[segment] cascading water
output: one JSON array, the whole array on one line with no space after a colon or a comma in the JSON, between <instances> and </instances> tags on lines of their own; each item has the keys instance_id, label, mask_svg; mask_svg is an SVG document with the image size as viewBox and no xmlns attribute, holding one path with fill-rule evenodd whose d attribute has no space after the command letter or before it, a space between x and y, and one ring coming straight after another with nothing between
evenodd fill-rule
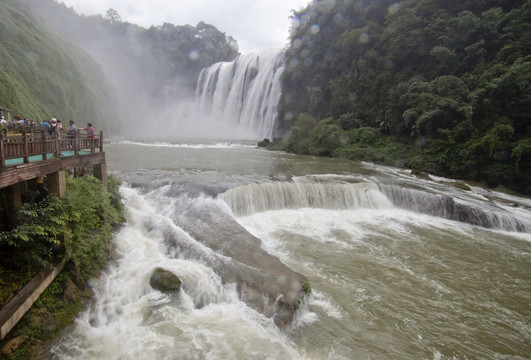
<instances>
[{"instance_id":1,"label":"cascading water","mask_svg":"<svg viewBox=\"0 0 531 360\"><path fill-rule=\"evenodd\" d=\"M196 105L200 113L204 114L211 119L247 131L258 139L271 138L275 135L275 129L277 117L277 110L281 92L280 78L284 68L283 57L285 53L281 50L270 50L264 52L241 55L231 62L217 63L201 71L196 88Z\"/></svg>"},{"instance_id":2,"label":"cascading water","mask_svg":"<svg viewBox=\"0 0 531 360\"><path fill-rule=\"evenodd\" d=\"M127 184L122 189L128 222L115 235L117 258L98 280L92 281L94 299L70 328L48 347L42 359L212 359L344 360L357 359L529 359L529 312L531 281L531 200L474 187L468 192L430 180L417 179L409 171L344 160L291 155L232 144L205 146L118 141L106 145L108 167ZM270 310L283 298L263 291L283 285L289 291L292 287L284 274L273 271L285 267L305 276L311 284L312 294L291 306L297 309L290 324L280 328ZM163 293L150 286L150 275L159 266L180 276L183 285L180 293ZM261 273L260 259L269 264L269 275Z\"/></svg>"},{"instance_id":3,"label":"cascading water","mask_svg":"<svg viewBox=\"0 0 531 360\"><path fill-rule=\"evenodd\" d=\"M380 192L377 185L372 183L342 184L297 183L280 182L282 183L266 183L245 185L231 189L219 196L229 205L236 216L250 215L256 212L271 210L295 209L302 208L345 209L365 208L380 209L392 207L392 203Z\"/></svg>"},{"instance_id":4,"label":"cascading water","mask_svg":"<svg viewBox=\"0 0 531 360\"><path fill-rule=\"evenodd\" d=\"M250 215L256 212L274 210L309 208L336 209L334 210L367 208L365 209L383 209L395 207L430 215L481 226L488 228L495 228L510 231L531 232L531 222L527 219L520 219L516 214L508 212L496 206L485 203L474 204L470 200L461 202L448 195L432 193L394 185L377 184L369 182L353 183L345 183L281 182L271 183L267 183L243 185L229 190L219 196L223 200L229 205L236 216Z\"/></svg>"}]
</instances>

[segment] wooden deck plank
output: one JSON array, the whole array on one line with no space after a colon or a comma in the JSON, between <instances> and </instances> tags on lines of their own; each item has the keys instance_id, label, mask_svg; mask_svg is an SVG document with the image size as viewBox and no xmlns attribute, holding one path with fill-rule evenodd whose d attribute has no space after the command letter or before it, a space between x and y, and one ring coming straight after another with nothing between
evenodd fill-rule
<instances>
[{"instance_id":1,"label":"wooden deck plank","mask_svg":"<svg viewBox=\"0 0 531 360\"><path fill-rule=\"evenodd\" d=\"M97 153L91 153L83 155L78 155L56 158L56 157L37 162L19 165L11 166L0 169L0 188L7 187L22 181L26 181L40 176L44 176L51 173L64 170L104 163L105 161L105 152L99 152Z\"/></svg>"},{"instance_id":2,"label":"wooden deck plank","mask_svg":"<svg viewBox=\"0 0 531 360\"><path fill-rule=\"evenodd\" d=\"M0 311L0 340L4 338L22 317L60 272L64 267L66 261L64 260L57 263L54 268L43 270L36 276Z\"/></svg>"}]
</instances>

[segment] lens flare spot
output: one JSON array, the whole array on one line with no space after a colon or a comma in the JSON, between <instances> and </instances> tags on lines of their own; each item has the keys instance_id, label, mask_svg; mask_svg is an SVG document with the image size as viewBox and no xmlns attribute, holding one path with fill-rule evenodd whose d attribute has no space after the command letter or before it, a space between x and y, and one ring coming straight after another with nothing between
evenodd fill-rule
<instances>
[{"instance_id":1,"label":"lens flare spot","mask_svg":"<svg viewBox=\"0 0 531 360\"><path fill-rule=\"evenodd\" d=\"M370 36L367 32L363 32L359 37L359 42L363 44L368 43L370 39Z\"/></svg>"},{"instance_id":2,"label":"lens flare spot","mask_svg":"<svg viewBox=\"0 0 531 360\"><path fill-rule=\"evenodd\" d=\"M293 112L289 111L285 113L284 118L287 120L291 120L295 117L294 116Z\"/></svg>"},{"instance_id":3,"label":"lens flare spot","mask_svg":"<svg viewBox=\"0 0 531 360\"><path fill-rule=\"evenodd\" d=\"M337 24L341 24L343 21L343 14L341 13L336 13L336 14L333 18L334 23Z\"/></svg>"},{"instance_id":4,"label":"lens flare spot","mask_svg":"<svg viewBox=\"0 0 531 360\"><path fill-rule=\"evenodd\" d=\"M390 69L394 67L394 61L391 59L387 59L384 64L384 67L389 70Z\"/></svg>"},{"instance_id":5,"label":"lens flare spot","mask_svg":"<svg viewBox=\"0 0 531 360\"><path fill-rule=\"evenodd\" d=\"M355 12L360 13L363 11L364 7L362 1L358 1L354 4L353 8Z\"/></svg>"},{"instance_id":6,"label":"lens flare spot","mask_svg":"<svg viewBox=\"0 0 531 360\"><path fill-rule=\"evenodd\" d=\"M399 2L391 4L388 8L388 13L389 15L393 15L397 13L399 11L400 7L400 3Z\"/></svg>"},{"instance_id":7,"label":"lens flare spot","mask_svg":"<svg viewBox=\"0 0 531 360\"><path fill-rule=\"evenodd\" d=\"M422 136L418 136L415 142L415 144L418 146L424 146L427 142L427 138Z\"/></svg>"},{"instance_id":8,"label":"lens flare spot","mask_svg":"<svg viewBox=\"0 0 531 360\"><path fill-rule=\"evenodd\" d=\"M293 42L293 46L296 48L300 48L302 45L302 39L298 38L296 38Z\"/></svg>"},{"instance_id":9,"label":"lens flare spot","mask_svg":"<svg viewBox=\"0 0 531 360\"><path fill-rule=\"evenodd\" d=\"M295 68L294 67L298 66L299 62L300 61L296 58L293 58L289 63L289 67Z\"/></svg>"},{"instance_id":10,"label":"lens flare spot","mask_svg":"<svg viewBox=\"0 0 531 360\"><path fill-rule=\"evenodd\" d=\"M197 61L199 59L199 55L198 51L194 49L189 52L189 56L190 60L195 61Z\"/></svg>"},{"instance_id":11,"label":"lens flare spot","mask_svg":"<svg viewBox=\"0 0 531 360\"><path fill-rule=\"evenodd\" d=\"M320 25L318 24L313 24L310 29L310 33L312 34L316 34L319 33L320 29Z\"/></svg>"},{"instance_id":12,"label":"lens flare spot","mask_svg":"<svg viewBox=\"0 0 531 360\"><path fill-rule=\"evenodd\" d=\"M292 30L293 29L298 29L300 26L301 25L300 20L298 17L293 17L291 23Z\"/></svg>"}]
</instances>

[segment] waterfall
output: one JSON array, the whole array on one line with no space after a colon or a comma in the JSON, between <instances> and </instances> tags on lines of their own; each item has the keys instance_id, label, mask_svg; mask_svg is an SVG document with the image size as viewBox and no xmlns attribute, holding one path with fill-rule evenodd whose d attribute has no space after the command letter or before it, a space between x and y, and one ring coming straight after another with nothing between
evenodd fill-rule
<instances>
[{"instance_id":1,"label":"waterfall","mask_svg":"<svg viewBox=\"0 0 531 360\"><path fill-rule=\"evenodd\" d=\"M370 182L350 183L271 182L238 186L220 194L219 198L226 202L236 216L244 216L263 211L274 210L306 208L342 209L357 209L361 208L374 209L398 208L488 228L492 228L510 231L531 233L531 225L529 221L492 204L486 203L468 203L443 194L434 194L424 191L393 185L380 185Z\"/></svg>"},{"instance_id":2,"label":"waterfall","mask_svg":"<svg viewBox=\"0 0 531 360\"><path fill-rule=\"evenodd\" d=\"M258 139L266 138L272 138L275 134L278 104L280 99L281 89L280 78L284 68L283 58L284 54L283 50L270 50L262 52L241 55L231 62L217 63L201 71L196 88L196 105L200 113L205 115L209 118L230 126L246 130Z\"/></svg>"},{"instance_id":3,"label":"waterfall","mask_svg":"<svg viewBox=\"0 0 531 360\"><path fill-rule=\"evenodd\" d=\"M493 205L487 203L477 204L461 202L450 196L441 194L431 194L424 191L389 185L382 185L381 190L392 202L396 207L417 212L489 228L495 228L509 231L526 232L531 232L531 224L524 219L520 219L515 215Z\"/></svg>"},{"instance_id":4,"label":"waterfall","mask_svg":"<svg viewBox=\"0 0 531 360\"><path fill-rule=\"evenodd\" d=\"M392 204L379 190L377 184L369 183L322 184L318 183L296 183L283 182L279 183L267 183L243 185L229 190L218 196L228 204L236 216L242 216L261 211L304 208L348 209L359 208L391 208Z\"/></svg>"}]
</instances>

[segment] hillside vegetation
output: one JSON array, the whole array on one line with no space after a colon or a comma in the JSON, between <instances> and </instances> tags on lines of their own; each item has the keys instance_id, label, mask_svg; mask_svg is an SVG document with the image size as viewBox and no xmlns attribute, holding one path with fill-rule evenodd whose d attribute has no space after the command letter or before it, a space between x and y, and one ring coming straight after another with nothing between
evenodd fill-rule
<instances>
[{"instance_id":1,"label":"hillside vegetation","mask_svg":"<svg viewBox=\"0 0 531 360\"><path fill-rule=\"evenodd\" d=\"M105 15L85 16L79 15L71 8L52 0L18 0L29 8L34 15L39 17L60 34L84 50L101 65L104 73L116 95L120 119L113 120L125 132L140 126L149 118L154 127L164 128L164 123L156 123L162 117L165 109L170 109L169 114L179 112L172 109L177 102L193 99L197 80L201 70L217 62L233 60L238 54L238 46L236 40L211 25L201 22L196 25L176 25L168 23L147 28L122 21L119 13L112 9L108 10Z\"/></svg>"},{"instance_id":2,"label":"hillside vegetation","mask_svg":"<svg viewBox=\"0 0 531 360\"><path fill-rule=\"evenodd\" d=\"M111 96L105 91L105 82L101 69L86 53L53 32L44 24L33 16L15 0L2 0L0 4L0 106L11 109L22 116L36 120L49 119L53 116L65 120L73 120L82 124L87 121L92 121L98 128L107 127L108 116L113 114Z\"/></svg>"},{"instance_id":3,"label":"hillside vegetation","mask_svg":"<svg viewBox=\"0 0 531 360\"><path fill-rule=\"evenodd\" d=\"M501 185L531 195L531 0L441 1L436 0L322 1L314 0L303 10L294 13L283 83L281 124L286 131L291 128L288 149L294 153L342 157L408 167L441 175L485 182L490 186Z\"/></svg>"}]
</instances>

